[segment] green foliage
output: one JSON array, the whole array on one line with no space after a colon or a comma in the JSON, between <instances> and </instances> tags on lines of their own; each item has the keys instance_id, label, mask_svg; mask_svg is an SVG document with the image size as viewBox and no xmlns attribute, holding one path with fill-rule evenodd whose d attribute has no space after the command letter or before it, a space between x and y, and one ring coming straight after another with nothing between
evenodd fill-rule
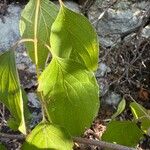
<instances>
[{"instance_id":1,"label":"green foliage","mask_svg":"<svg viewBox=\"0 0 150 150\"><path fill-rule=\"evenodd\" d=\"M38 88L39 92L43 92L45 99L46 103L47 115L49 120L64 127L69 131L71 135L81 135L85 129L89 127L97 113L99 108L99 101L98 86L93 73L88 68L92 70L96 68L98 61L98 45L96 33L88 21L82 16L70 10L63 5L62 5L60 9L59 13L55 21L52 26L52 31L50 41L52 55L53 57L51 62L47 68L43 72L39 79L39 86ZM81 25L80 26L85 25L79 28L79 20Z\"/></svg>"},{"instance_id":2,"label":"green foliage","mask_svg":"<svg viewBox=\"0 0 150 150\"><path fill-rule=\"evenodd\" d=\"M25 150L37 150L41 149L54 150L71 150L73 146L73 143L70 136L67 131L63 128L60 127L56 125L53 125L49 123L43 122L36 126L28 136L26 139L26 141L23 145L22 149Z\"/></svg>"},{"instance_id":3,"label":"green foliage","mask_svg":"<svg viewBox=\"0 0 150 150\"><path fill-rule=\"evenodd\" d=\"M21 15L20 26L20 31L22 38L32 39L36 40L37 37L37 50L38 48L37 54L38 60L37 64L40 68L44 68L46 59L47 59L48 55L48 50L45 45L45 44L49 45L49 39L51 31L51 26L54 21L56 17L58 12L58 8L51 2L48 0L30 0L28 4L26 6ZM32 42L27 42L29 43L25 43L26 48L27 48L29 55L35 63L35 44Z\"/></svg>"},{"instance_id":4,"label":"green foliage","mask_svg":"<svg viewBox=\"0 0 150 150\"><path fill-rule=\"evenodd\" d=\"M113 114L111 118L113 119L120 115L124 110L126 105L126 102L124 98L123 98L119 104L116 112Z\"/></svg>"},{"instance_id":5,"label":"green foliage","mask_svg":"<svg viewBox=\"0 0 150 150\"><path fill-rule=\"evenodd\" d=\"M71 135L81 135L86 128L90 127L91 124L93 120L97 113L99 106L98 91L98 87L93 73L87 70L86 67L81 64L70 59L62 59L57 57L52 59L51 63L49 65L42 74L39 80L39 91L42 91L44 95L46 98L46 106L48 110L49 115L52 122L60 125L67 128Z\"/></svg>"},{"instance_id":6,"label":"green foliage","mask_svg":"<svg viewBox=\"0 0 150 150\"><path fill-rule=\"evenodd\" d=\"M98 43L97 36L95 31L89 22L85 17L70 10L61 3L59 14L56 6L48 0L30 0L22 12L20 24L20 32L22 37L28 41L25 45L30 56L36 65L39 84L38 90L43 110L43 120L45 120L45 116L49 122L60 125L67 129L71 135L81 135L87 127L89 128L99 109L99 89L93 71L96 70L98 62ZM21 89L15 63L15 59L13 51L9 51L1 56L0 69L1 82L0 89L0 96L1 100L8 108L12 114L13 118L8 119L9 126L15 130L19 127L19 130L24 133L26 128L25 125L24 116L28 119L29 114L27 108L24 106L25 114L24 114L23 105L27 103L27 98L24 91ZM23 149L37 149L41 148L52 149L66 149L68 145L68 150L72 148L72 144L65 131L50 123L41 123L33 130L27 138ZM43 72L39 72L39 69L44 69L46 60L48 55L48 51L47 46L52 54L52 58L51 62ZM64 144L67 140L69 144Z\"/></svg>"},{"instance_id":7,"label":"green foliage","mask_svg":"<svg viewBox=\"0 0 150 150\"><path fill-rule=\"evenodd\" d=\"M136 124L136 123L129 121L112 121L108 124L107 129L104 134L103 133L102 140L103 140L114 143L121 144L127 146L136 146L140 139L141 138L143 137L143 133L138 127Z\"/></svg>"},{"instance_id":8,"label":"green foliage","mask_svg":"<svg viewBox=\"0 0 150 150\"><path fill-rule=\"evenodd\" d=\"M62 4L60 10L56 19L52 26L52 29L50 38L51 50L52 54L62 58L69 58L79 62L86 66L88 69L95 70L97 69L98 59L98 41L97 36L95 31L87 19L83 16L72 11L67 8Z\"/></svg>"},{"instance_id":9,"label":"green foliage","mask_svg":"<svg viewBox=\"0 0 150 150\"><path fill-rule=\"evenodd\" d=\"M24 41L28 41L25 45L30 57L36 65L38 84L37 94L39 97L42 107L43 121L35 127L27 137L25 142L22 148L31 150L44 149L67 150L71 150L73 146L71 136L78 136L84 133L85 129L89 128L94 118L97 114L99 109L99 89L94 74L98 64L98 48L99 46L97 36L95 31L87 19L83 16L70 10L60 1L61 5L60 10L51 2L48 0L30 0L22 12L20 24L20 31L22 38L25 38ZM13 116L8 121L9 126L14 129L19 129L22 133L26 134L26 128L25 121L29 121L30 115L27 106L27 97L25 91L21 88L15 62L15 57L14 52L12 50L0 55L0 101L5 104ZM140 105L134 102L130 106L134 117L134 121L111 121L108 126L106 132L103 134L102 139L107 141L125 145L128 146L136 146L139 141L143 136L143 131L148 134L150 123L148 111ZM113 120L122 113L126 105L124 98L119 104L116 112L112 117ZM52 55L51 61L45 69L45 65L49 51ZM142 130L136 125L136 121L140 121Z\"/></svg>"},{"instance_id":10,"label":"green foliage","mask_svg":"<svg viewBox=\"0 0 150 150\"><path fill-rule=\"evenodd\" d=\"M0 143L0 150L6 150L6 149L4 145Z\"/></svg>"},{"instance_id":11,"label":"green foliage","mask_svg":"<svg viewBox=\"0 0 150 150\"><path fill-rule=\"evenodd\" d=\"M147 110L141 105L135 102L132 102L130 105L132 113L136 122L141 122L141 129L147 134L149 134L150 124L150 114L148 112L148 110Z\"/></svg>"},{"instance_id":12,"label":"green foliage","mask_svg":"<svg viewBox=\"0 0 150 150\"><path fill-rule=\"evenodd\" d=\"M26 134L26 130L24 117L24 113L23 102L22 93L19 80L18 73L16 68L14 51L13 50L9 50L9 51L1 55L0 56L0 101L5 104L11 113L14 118L13 119L15 123L15 127L16 125L22 133Z\"/></svg>"}]
</instances>

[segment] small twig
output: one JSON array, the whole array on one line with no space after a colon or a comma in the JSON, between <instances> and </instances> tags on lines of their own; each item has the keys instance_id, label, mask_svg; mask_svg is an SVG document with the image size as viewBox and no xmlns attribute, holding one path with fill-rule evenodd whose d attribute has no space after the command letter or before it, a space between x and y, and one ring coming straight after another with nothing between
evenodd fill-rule
<instances>
[{"instance_id":1,"label":"small twig","mask_svg":"<svg viewBox=\"0 0 150 150\"><path fill-rule=\"evenodd\" d=\"M21 44L27 42L34 42L34 40L32 39L20 39L22 40L18 40L12 47L13 51L14 49L15 51L19 44Z\"/></svg>"},{"instance_id":2,"label":"small twig","mask_svg":"<svg viewBox=\"0 0 150 150\"><path fill-rule=\"evenodd\" d=\"M0 133L0 138L7 138L13 140L11 139L24 140L25 138L25 136L23 135L19 135L21 134L16 135L12 134Z\"/></svg>"},{"instance_id":3,"label":"small twig","mask_svg":"<svg viewBox=\"0 0 150 150\"><path fill-rule=\"evenodd\" d=\"M87 15L89 11L89 10L91 7L95 2L95 0L86 0L83 4L82 9L81 7L81 12L87 17L89 15Z\"/></svg>"},{"instance_id":4,"label":"small twig","mask_svg":"<svg viewBox=\"0 0 150 150\"><path fill-rule=\"evenodd\" d=\"M94 140L82 138L80 137L73 137L73 141L77 143L85 144L90 145L97 146L103 148L108 148L114 150L137 150L134 148L132 148L117 144L109 143L107 142ZM11 139L24 140L25 138L25 136L23 135L18 135L10 134L0 133L0 138L6 138Z\"/></svg>"},{"instance_id":5,"label":"small twig","mask_svg":"<svg viewBox=\"0 0 150 150\"><path fill-rule=\"evenodd\" d=\"M130 148L122 145L110 143L102 141L99 141L88 139L78 137L74 137L73 140L75 142L84 144L97 146L103 148L108 148L114 150L137 150L134 148Z\"/></svg>"}]
</instances>

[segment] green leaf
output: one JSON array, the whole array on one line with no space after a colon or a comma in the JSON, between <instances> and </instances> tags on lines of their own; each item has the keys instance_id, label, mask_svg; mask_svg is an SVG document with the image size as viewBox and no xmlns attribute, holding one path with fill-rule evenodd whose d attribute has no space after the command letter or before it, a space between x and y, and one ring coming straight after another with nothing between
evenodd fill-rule
<instances>
[{"instance_id":1,"label":"green leaf","mask_svg":"<svg viewBox=\"0 0 150 150\"><path fill-rule=\"evenodd\" d=\"M40 149L59 150L71 150L73 146L73 143L70 136L66 130L65 129L58 126L47 123L40 123L40 124L36 126L28 136L25 143L23 145L23 150L36 150Z\"/></svg>"},{"instance_id":2,"label":"green leaf","mask_svg":"<svg viewBox=\"0 0 150 150\"><path fill-rule=\"evenodd\" d=\"M11 50L1 55L0 56L0 101L5 104L7 108L8 108L12 115L15 120L16 124L17 124L19 129L22 133L26 134L26 130L24 116L23 102L22 95L22 91L21 91L19 79L17 70L16 68L14 51Z\"/></svg>"},{"instance_id":3,"label":"green leaf","mask_svg":"<svg viewBox=\"0 0 150 150\"><path fill-rule=\"evenodd\" d=\"M55 58L54 57L48 67L44 71L39 79L39 85L38 90L42 92L43 92L44 95L46 100L45 102L48 112L49 118L53 123L58 124L64 127L68 130L71 135L81 135L86 128L89 128L94 118L97 114L99 107L99 91L97 83L93 73L86 69L86 67L79 63L75 61L67 59Z\"/></svg>"},{"instance_id":4,"label":"green leaf","mask_svg":"<svg viewBox=\"0 0 150 150\"><path fill-rule=\"evenodd\" d=\"M137 145L140 139L141 138L143 137L143 133L137 126L134 122L128 121L111 121L108 125L106 130L102 136L102 140L110 142L119 144L127 146L129 146L133 147Z\"/></svg>"},{"instance_id":5,"label":"green leaf","mask_svg":"<svg viewBox=\"0 0 150 150\"><path fill-rule=\"evenodd\" d=\"M98 59L98 47L99 49L98 43L97 36L95 31L88 20L83 16L70 10L67 8L62 4L58 15L55 21L52 26L52 30L50 38L51 50L52 55L55 56L55 55L62 58L70 58L79 62L86 66L88 69L92 70L92 71L97 69Z\"/></svg>"},{"instance_id":6,"label":"green leaf","mask_svg":"<svg viewBox=\"0 0 150 150\"><path fill-rule=\"evenodd\" d=\"M113 119L120 115L124 110L126 105L126 102L124 98L123 98L119 104L116 112L113 114L111 118Z\"/></svg>"},{"instance_id":7,"label":"green leaf","mask_svg":"<svg viewBox=\"0 0 150 150\"><path fill-rule=\"evenodd\" d=\"M6 150L6 147L2 144L0 142L0 150Z\"/></svg>"},{"instance_id":8,"label":"green leaf","mask_svg":"<svg viewBox=\"0 0 150 150\"><path fill-rule=\"evenodd\" d=\"M38 46L37 44L38 50L37 54L38 56L38 63L37 65L42 68L44 68L46 59L47 59L48 54L48 50L45 46L45 44L49 45L49 39L51 30L51 26L54 21L56 18L58 11L57 7L51 2L48 0L30 0L28 4L25 7L21 15L20 27L20 31L22 38L33 39L35 39L35 35L36 37L38 41ZM32 42L27 42L29 43L25 43L25 45L31 58L35 63L35 58L34 43ZM38 18L37 22L36 24L35 18L36 14ZM37 31L37 35L34 34L36 34Z\"/></svg>"},{"instance_id":9,"label":"green leaf","mask_svg":"<svg viewBox=\"0 0 150 150\"><path fill-rule=\"evenodd\" d=\"M135 102L133 102L130 104L131 110L135 120L141 122L141 129L146 133L150 132L148 131L150 128L150 114L148 112L148 110L147 110L141 105Z\"/></svg>"},{"instance_id":10,"label":"green leaf","mask_svg":"<svg viewBox=\"0 0 150 150\"><path fill-rule=\"evenodd\" d=\"M30 124L30 123L32 116L29 110L28 105L28 99L26 91L22 88L24 87L21 87L23 100L24 108L24 113L26 126L29 126Z\"/></svg>"}]
</instances>

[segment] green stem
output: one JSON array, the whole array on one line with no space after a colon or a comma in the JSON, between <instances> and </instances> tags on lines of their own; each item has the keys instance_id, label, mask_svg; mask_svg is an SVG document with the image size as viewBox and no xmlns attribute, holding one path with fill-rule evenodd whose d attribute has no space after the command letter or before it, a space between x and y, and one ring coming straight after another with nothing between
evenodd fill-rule
<instances>
[{"instance_id":1,"label":"green stem","mask_svg":"<svg viewBox=\"0 0 150 150\"><path fill-rule=\"evenodd\" d=\"M62 0L59 0L59 1L60 6L64 5L63 4Z\"/></svg>"},{"instance_id":2,"label":"green stem","mask_svg":"<svg viewBox=\"0 0 150 150\"><path fill-rule=\"evenodd\" d=\"M40 75L40 72L38 62L38 37L37 39L38 35L38 22L39 16L40 6L41 0L37 0L36 9L35 15L34 28L34 47L35 57L36 71L37 75L37 79L39 79ZM45 116L45 112L46 113L49 120L50 122L50 118L48 114L48 110L47 110L43 94L42 92L38 92L38 96L39 95L42 107L42 113L44 122L46 120Z\"/></svg>"}]
</instances>

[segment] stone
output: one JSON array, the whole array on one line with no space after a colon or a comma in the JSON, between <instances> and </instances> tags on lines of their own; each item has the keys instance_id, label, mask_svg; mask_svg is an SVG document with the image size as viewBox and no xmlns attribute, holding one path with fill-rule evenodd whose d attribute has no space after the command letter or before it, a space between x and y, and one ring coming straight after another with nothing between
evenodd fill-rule
<instances>
[{"instance_id":1,"label":"stone","mask_svg":"<svg viewBox=\"0 0 150 150\"><path fill-rule=\"evenodd\" d=\"M32 92L33 93L29 93L27 94L28 98L29 106L32 107L37 108L41 108L41 105L36 94Z\"/></svg>"},{"instance_id":2,"label":"stone","mask_svg":"<svg viewBox=\"0 0 150 150\"><path fill-rule=\"evenodd\" d=\"M110 92L106 98L103 98L103 102L106 104L114 106L117 106L119 102L121 99L121 95L118 94L114 92Z\"/></svg>"},{"instance_id":3,"label":"stone","mask_svg":"<svg viewBox=\"0 0 150 150\"><path fill-rule=\"evenodd\" d=\"M147 25L142 31L142 37L149 39L150 37L150 25Z\"/></svg>"},{"instance_id":4,"label":"stone","mask_svg":"<svg viewBox=\"0 0 150 150\"><path fill-rule=\"evenodd\" d=\"M144 13L147 9L148 11L148 6L150 6L150 2L148 1L144 1L135 3L135 4L126 0L122 0L118 1L112 6L110 8L110 0L104 0L102 1L96 0L95 4L90 8L88 15L89 19L91 22L95 27L99 36L99 40L101 44L102 47L107 48L116 46L120 41L121 34L134 28L140 25L141 25L142 17ZM147 27L143 32L147 31ZM145 37L149 37L147 34ZM99 3L100 5L97 4Z\"/></svg>"},{"instance_id":5,"label":"stone","mask_svg":"<svg viewBox=\"0 0 150 150\"><path fill-rule=\"evenodd\" d=\"M67 7L76 12L80 13L80 9L78 4L72 1L64 1L64 3ZM58 6L59 6L59 2L58 1L54 2L56 1L53 2Z\"/></svg>"},{"instance_id":6,"label":"stone","mask_svg":"<svg viewBox=\"0 0 150 150\"><path fill-rule=\"evenodd\" d=\"M99 77L104 77L105 74L111 72L110 66L109 68L106 64L102 63L100 63L96 73L96 77L98 78Z\"/></svg>"},{"instance_id":7,"label":"stone","mask_svg":"<svg viewBox=\"0 0 150 150\"><path fill-rule=\"evenodd\" d=\"M0 18L0 51L4 51L8 49L18 40L20 36L19 35L19 22L20 14L21 10L22 10L20 6L14 5L9 5L8 9L8 13L4 18L5 24Z\"/></svg>"}]
</instances>

